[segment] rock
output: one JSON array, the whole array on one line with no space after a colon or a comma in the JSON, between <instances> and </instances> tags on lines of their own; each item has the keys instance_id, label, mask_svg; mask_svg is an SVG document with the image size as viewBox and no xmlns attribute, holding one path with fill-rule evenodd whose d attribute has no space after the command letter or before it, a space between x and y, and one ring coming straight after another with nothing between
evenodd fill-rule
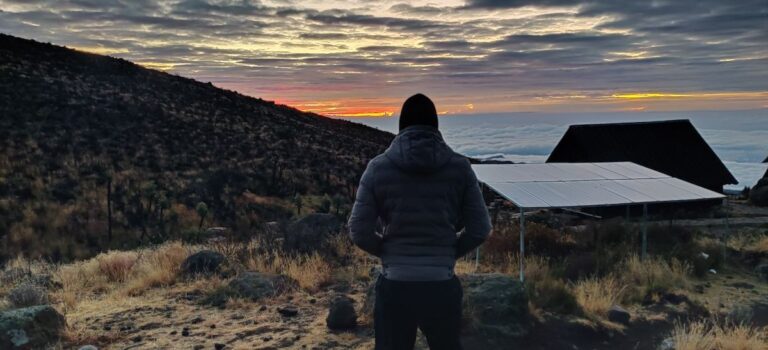
<instances>
[{"instance_id":1,"label":"rock","mask_svg":"<svg viewBox=\"0 0 768 350\"><path fill-rule=\"evenodd\" d=\"M530 315L527 296L523 285L517 278L500 274L475 274L464 277L465 285L464 291L466 310L470 311L471 317L474 321L472 327L474 331L491 339L497 338L502 340L517 337L525 336L530 331Z\"/></svg>"},{"instance_id":2,"label":"rock","mask_svg":"<svg viewBox=\"0 0 768 350\"><path fill-rule=\"evenodd\" d=\"M749 283L745 282L735 282L730 284L727 286L733 287L739 289L753 289L756 287L755 286Z\"/></svg>"},{"instance_id":3,"label":"rock","mask_svg":"<svg viewBox=\"0 0 768 350\"><path fill-rule=\"evenodd\" d=\"M98 348L96 346L92 345L84 345L77 349L80 350L98 350Z\"/></svg>"},{"instance_id":4,"label":"rock","mask_svg":"<svg viewBox=\"0 0 768 350\"><path fill-rule=\"evenodd\" d=\"M189 336L190 335L189 328L185 327L182 330L181 335L185 337Z\"/></svg>"},{"instance_id":5,"label":"rock","mask_svg":"<svg viewBox=\"0 0 768 350\"><path fill-rule=\"evenodd\" d=\"M205 274L215 272L219 269L220 264L225 260L225 257L220 253L209 250L204 250L199 252L198 252L191 255L184 260L181 266L182 273L187 274Z\"/></svg>"},{"instance_id":6,"label":"rock","mask_svg":"<svg viewBox=\"0 0 768 350\"><path fill-rule=\"evenodd\" d=\"M215 343L214 345L214 349L217 350L221 350L225 348L226 346L225 344L219 343Z\"/></svg>"},{"instance_id":7,"label":"rock","mask_svg":"<svg viewBox=\"0 0 768 350\"><path fill-rule=\"evenodd\" d=\"M0 313L0 349L30 349L45 348L48 344L53 344L59 341L66 324L65 318L52 307L48 305L40 305L13 310Z\"/></svg>"},{"instance_id":8,"label":"rock","mask_svg":"<svg viewBox=\"0 0 768 350\"><path fill-rule=\"evenodd\" d=\"M247 298L253 301L276 295L280 291L289 288L292 283L289 278L285 276L260 273L258 272L248 271L240 274L230 281L228 287L232 293L240 297Z\"/></svg>"},{"instance_id":9,"label":"rock","mask_svg":"<svg viewBox=\"0 0 768 350\"><path fill-rule=\"evenodd\" d=\"M608 320L612 322L621 324L628 325L630 320L630 314L628 311L617 305L613 305L608 312Z\"/></svg>"},{"instance_id":10,"label":"rock","mask_svg":"<svg viewBox=\"0 0 768 350\"><path fill-rule=\"evenodd\" d=\"M336 330L346 330L355 328L357 324L357 316L354 305L354 301L350 298L343 295L339 295L334 298L330 305L328 314L326 320L326 324L329 329Z\"/></svg>"},{"instance_id":11,"label":"rock","mask_svg":"<svg viewBox=\"0 0 768 350\"><path fill-rule=\"evenodd\" d=\"M328 236L338 233L341 227L341 222L335 215L323 213L312 213L288 225L284 239L284 248L290 251L304 253L310 253L318 250L323 244Z\"/></svg>"},{"instance_id":12,"label":"rock","mask_svg":"<svg viewBox=\"0 0 768 350\"><path fill-rule=\"evenodd\" d=\"M672 338L667 338L665 339L664 339L660 345L659 344L658 350L675 350L675 346L674 339Z\"/></svg>"},{"instance_id":13,"label":"rock","mask_svg":"<svg viewBox=\"0 0 768 350\"><path fill-rule=\"evenodd\" d=\"M768 262L762 262L756 266L755 271L758 276L762 280L766 282L768 282Z\"/></svg>"},{"instance_id":14,"label":"rock","mask_svg":"<svg viewBox=\"0 0 768 350\"><path fill-rule=\"evenodd\" d=\"M298 310L296 307L289 305L285 305L285 306L280 307L276 310L283 316L288 317L293 317L298 315Z\"/></svg>"},{"instance_id":15,"label":"rock","mask_svg":"<svg viewBox=\"0 0 768 350\"><path fill-rule=\"evenodd\" d=\"M678 305L684 302L687 302L688 300L687 296L680 294L670 293L666 293L661 296L661 300L667 302L671 304Z\"/></svg>"}]
</instances>

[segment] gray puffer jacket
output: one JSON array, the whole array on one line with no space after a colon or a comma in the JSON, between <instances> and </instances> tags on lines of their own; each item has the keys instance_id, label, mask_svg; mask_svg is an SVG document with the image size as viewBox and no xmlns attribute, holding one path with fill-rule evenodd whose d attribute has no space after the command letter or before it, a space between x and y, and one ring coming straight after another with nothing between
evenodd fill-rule
<instances>
[{"instance_id":1,"label":"gray puffer jacket","mask_svg":"<svg viewBox=\"0 0 768 350\"><path fill-rule=\"evenodd\" d=\"M362 176L349 222L349 234L354 243L364 250L381 258L385 277L392 280L417 281L445 280L452 278L455 260L481 244L487 237L491 229L489 217L476 177L467 159L453 151L445 142L437 129L429 126L411 126L401 131L384 153L371 160Z\"/></svg>"}]
</instances>

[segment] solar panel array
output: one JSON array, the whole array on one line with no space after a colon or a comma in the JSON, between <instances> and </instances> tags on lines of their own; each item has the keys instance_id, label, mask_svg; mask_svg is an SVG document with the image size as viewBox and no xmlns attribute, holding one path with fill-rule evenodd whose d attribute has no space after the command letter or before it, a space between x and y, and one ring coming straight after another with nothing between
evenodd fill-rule
<instances>
[{"instance_id":1,"label":"solar panel array","mask_svg":"<svg viewBox=\"0 0 768 350\"><path fill-rule=\"evenodd\" d=\"M609 163L557 163L535 164L477 164L472 166L479 180L519 207L528 209L539 208L570 208L691 201L725 198L722 194L715 192L630 162L611 162Z\"/></svg>"}]
</instances>

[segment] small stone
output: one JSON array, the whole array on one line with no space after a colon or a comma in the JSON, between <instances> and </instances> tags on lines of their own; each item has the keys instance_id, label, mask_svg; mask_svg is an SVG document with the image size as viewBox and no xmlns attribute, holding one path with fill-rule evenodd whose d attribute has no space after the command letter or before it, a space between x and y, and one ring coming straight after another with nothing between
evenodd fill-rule
<instances>
[{"instance_id":1,"label":"small stone","mask_svg":"<svg viewBox=\"0 0 768 350\"><path fill-rule=\"evenodd\" d=\"M630 320L630 314L628 311L617 305L613 305L608 312L608 319L609 321L625 325L628 325Z\"/></svg>"},{"instance_id":2,"label":"small stone","mask_svg":"<svg viewBox=\"0 0 768 350\"><path fill-rule=\"evenodd\" d=\"M326 324L329 329L336 330L345 330L355 328L356 326L357 317L353 300L345 295L341 295L335 297L330 306L326 320Z\"/></svg>"},{"instance_id":3,"label":"small stone","mask_svg":"<svg viewBox=\"0 0 768 350\"><path fill-rule=\"evenodd\" d=\"M273 339L271 336L266 336L261 339L265 342L267 342Z\"/></svg>"},{"instance_id":4,"label":"small stone","mask_svg":"<svg viewBox=\"0 0 768 350\"><path fill-rule=\"evenodd\" d=\"M263 311L267 310L267 306L265 305L261 305L259 309L259 311Z\"/></svg>"},{"instance_id":5,"label":"small stone","mask_svg":"<svg viewBox=\"0 0 768 350\"><path fill-rule=\"evenodd\" d=\"M111 331L112 327L110 325L106 325L102 328L106 331Z\"/></svg>"},{"instance_id":6,"label":"small stone","mask_svg":"<svg viewBox=\"0 0 768 350\"><path fill-rule=\"evenodd\" d=\"M203 322L204 320L201 316L197 316L190 321L193 324L197 324Z\"/></svg>"},{"instance_id":7,"label":"small stone","mask_svg":"<svg viewBox=\"0 0 768 350\"><path fill-rule=\"evenodd\" d=\"M215 350L221 350L225 348L226 346L225 344L219 343L215 343L214 346Z\"/></svg>"},{"instance_id":8,"label":"small stone","mask_svg":"<svg viewBox=\"0 0 768 350\"><path fill-rule=\"evenodd\" d=\"M298 310L296 307L288 305L289 306L285 306L278 308L278 314L279 312L282 316L289 317L293 317L298 315Z\"/></svg>"},{"instance_id":9,"label":"small stone","mask_svg":"<svg viewBox=\"0 0 768 350\"><path fill-rule=\"evenodd\" d=\"M225 258L223 254L209 250L204 250L191 255L185 259L180 268L183 273L188 274L194 274L209 273L217 271L222 262L224 262Z\"/></svg>"},{"instance_id":10,"label":"small stone","mask_svg":"<svg viewBox=\"0 0 768 350\"><path fill-rule=\"evenodd\" d=\"M187 327L183 328L182 332L181 333L182 336L186 336L185 337L190 335L189 328L185 328Z\"/></svg>"},{"instance_id":11,"label":"small stone","mask_svg":"<svg viewBox=\"0 0 768 350\"><path fill-rule=\"evenodd\" d=\"M314 298L311 298L309 301L310 304L314 304L318 301Z\"/></svg>"},{"instance_id":12,"label":"small stone","mask_svg":"<svg viewBox=\"0 0 768 350\"><path fill-rule=\"evenodd\" d=\"M658 350L675 350L675 344L673 339L671 338L666 338L668 339L664 339L660 345L659 344Z\"/></svg>"},{"instance_id":13,"label":"small stone","mask_svg":"<svg viewBox=\"0 0 768 350\"><path fill-rule=\"evenodd\" d=\"M134 342L141 342L143 338L141 337L143 336L136 336L130 339Z\"/></svg>"},{"instance_id":14,"label":"small stone","mask_svg":"<svg viewBox=\"0 0 768 350\"><path fill-rule=\"evenodd\" d=\"M216 324L212 324L209 326L211 329L215 329L217 327Z\"/></svg>"}]
</instances>

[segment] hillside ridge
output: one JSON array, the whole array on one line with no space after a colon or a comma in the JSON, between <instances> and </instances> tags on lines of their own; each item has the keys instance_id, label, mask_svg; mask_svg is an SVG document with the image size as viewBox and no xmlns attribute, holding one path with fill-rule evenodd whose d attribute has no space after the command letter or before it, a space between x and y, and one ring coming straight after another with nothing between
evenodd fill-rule
<instances>
[{"instance_id":1,"label":"hillside ridge","mask_svg":"<svg viewBox=\"0 0 768 350\"><path fill-rule=\"evenodd\" d=\"M321 116L215 87L211 84L145 68L128 61L0 34L0 239L0 261L12 251L25 251L34 256L42 254L57 258L92 255L105 245L101 238L112 228L113 236L162 239L206 226L224 225L241 234L250 234L259 223L291 216L288 198L299 196L337 196L341 213L349 206L359 178L368 160L385 149L394 135L360 124ZM76 235L77 246L91 246L85 254L68 242L50 243L58 248L28 248L43 238ZM196 210L199 203L207 205L208 213L201 221ZM107 202L114 208L110 221Z\"/></svg>"}]
</instances>

